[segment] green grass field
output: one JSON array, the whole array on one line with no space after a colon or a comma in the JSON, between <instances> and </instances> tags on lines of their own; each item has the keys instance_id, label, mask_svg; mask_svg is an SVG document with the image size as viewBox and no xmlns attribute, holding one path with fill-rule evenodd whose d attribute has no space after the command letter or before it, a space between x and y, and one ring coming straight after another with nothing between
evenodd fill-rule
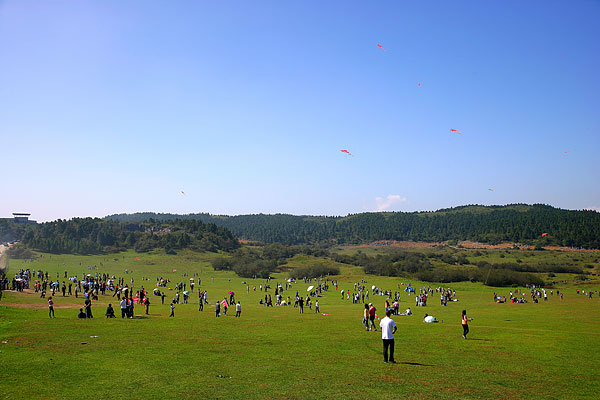
<instances>
[{"instance_id":1,"label":"green grass field","mask_svg":"<svg viewBox=\"0 0 600 400\"><path fill-rule=\"evenodd\" d=\"M341 298L334 287L319 300L324 316L306 308L303 316L293 307L266 308L258 303L265 293L257 291L263 280L243 279L230 272L214 272L209 263L218 254L185 252L176 255L124 253L100 256L44 255L34 261L10 260L9 273L22 268L49 270L52 277L76 274L103 272L135 280L134 287L154 288L157 276L168 277L173 283L190 280L181 273L199 273L211 304L199 313L196 293L189 304L176 306L175 317L170 319L168 301L175 293L170 290L163 306L159 297L151 296L150 316L143 315L143 307L135 307L136 319L103 319L104 311L110 301L119 313L116 297L104 296L93 306L94 320L80 320L75 317L84 300L55 295L56 319L48 319L46 300L31 292L19 293L5 291L0 304L0 383L0 397L10 399L56 399L97 398L106 399L179 398L310 399L314 398L493 399L597 399L600 392L600 299L576 295L576 289L600 290L599 281L575 282L572 276L557 274L556 280L568 279L568 283L554 287L565 294L563 302L554 294L547 302L520 304L493 304L492 292L508 296L509 288L492 288L469 282L442 285L456 290L459 302L442 307L435 293L426 308L414 308L414 296L402 295L401 310L411 306L414 317L394 316L398 329L396 336L396 365L382 363L381 332L366 332L361 324L363 306ZM367 284L393 290L408 279L362 275L360 267L341 266L340 288L352 290L352 283L365 279ZM234 290L244 309L239 319L231 311L227 317L215 318L214 301L224 297L229 290ZM469 340L463 340L459 317L464 307L473 318ZM297 290L304 295L310 283L299 283L283 294L293 298ZM385 298L371 295L371 300L382 314ZM424 324L421 319L426 312L444 323ZM271 287L287 278L287 274L275 274ZM290 266L307 264L309 257L289 261ZM578 257L587 263L598 257L597 253ZM412 281L416 289L433 284ZM531 251L518 255L525 261ZM98 270L88 270L87 265L98 265ZM246 292L245 280L250 284L250 293ZM554 257L574 257L568 253Z\"/></svg>"}]
</instances>

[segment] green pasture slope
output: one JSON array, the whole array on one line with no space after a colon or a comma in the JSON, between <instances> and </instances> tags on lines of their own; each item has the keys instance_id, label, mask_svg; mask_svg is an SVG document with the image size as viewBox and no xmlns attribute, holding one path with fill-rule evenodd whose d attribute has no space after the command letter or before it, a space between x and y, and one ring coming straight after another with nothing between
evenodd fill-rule
<instances>
[{"instance_id":1,"label":"green pasture slope","mask_svg":"<svg viewBox=\"0 0 600 400\"><path fill-rule=\"evenodd\" d=\"M396 334L396 365L382 363L380 332L365 332L361 324L362 305L353 305L333 289L318 301L325 316L308 309L302 316L292 307L266 308L258 303L264 292L247 292L243 280L230 272L214 272L208 262L218 255L183 252L177 255L126 253L100 256L45 255L33 261L10 260L9 271L24 267L59 272L62 280L66 269L70 274L95 273L85 267L96 263L99 271L135 279L135 287L153 288L157 275L181 282L183 273L200 273L203 289L208 290L210 305L199 313L195 294L188 305L177 305L174 318L169 318L169 306L153 295L149 316L144 316L142 307L137 307L135 320L103 319L106 304L111 301L118 313L117 298L103 297L93 306L94 320L77 320L76 315L83 300L55 295L56 319L48 319L46 301L33 293L5 292L0 303L0 399L194 399L198 398L247 399L379 398L426 399L597 399L600 392L600 301L596 295L592 300L575 293L576 288L599 290L598 280L577 285L570 276L559 274L555 279L570 278L568 283L554 288L566 293L563 302L555 295L540 304L493 304L493 291L508 296L509 288L491 288L468 282L448 285L456 290L460 301L441 308L435 295L426 308L415 308L413 296L403 295L400 309L412 306L414 317L394 317L399 328ZM340 286L347 290L356 279L366 279L368 284L393 289L408 279L364 276L357 267L341 267ZM223 298L229 290L234 290L243 307L242 317L215 317L214 301ZM473 318L469 340L461 339L460 313L464 307ZM308 284L300 283L283 294L293 297L296 290L305 294ZM444 323L424 324L421 319L426 311ZM385 298L370 296L381 313ZM273 283L282 281L288 276L276 273ZM252 288L264 281L246 279ZM423 287L423 282L413 282L415 288Z\"/></svg>"}]
</instances>

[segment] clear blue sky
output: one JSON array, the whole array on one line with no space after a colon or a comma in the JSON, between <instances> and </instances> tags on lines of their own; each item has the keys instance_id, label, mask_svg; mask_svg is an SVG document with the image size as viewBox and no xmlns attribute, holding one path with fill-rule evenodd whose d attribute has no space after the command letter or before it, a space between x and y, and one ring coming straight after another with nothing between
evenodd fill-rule
<instances>
[{"instance_id":1,"label":"clear blue sky","mask_svg":"<svg viewBox=\"0 0 600 400\"><path fill-rule=\"evenodd\" d=\"M39 220L142 211L227 214L278 213L333 215L380 210L428 210L469 204L544 203L568 209L600 208L600 2L591 0L489 1L240 0L196 1L52 1L0 0L0 217L20 210ZM339 152L347 148L355 158Z\"/></svg>"}]
</instances>

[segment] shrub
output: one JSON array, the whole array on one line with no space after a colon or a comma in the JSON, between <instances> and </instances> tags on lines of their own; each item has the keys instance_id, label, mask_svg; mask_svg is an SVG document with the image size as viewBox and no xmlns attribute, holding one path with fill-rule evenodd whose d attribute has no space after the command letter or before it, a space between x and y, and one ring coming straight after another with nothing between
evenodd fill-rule
<instances>
[{"instance_id":1,"label":"shrub","mask_svg":"<svg viewBox=\"0 0 600 400\"><path fill-rule=\"evenodd\" d=\"M322 264L314 264L314 265L299 267L294 269L289 273L290 277L296 279L311 278L315 278L332 275L338 275L340 271L338 267L324 265Z\"/></svg>"}]
</instances>

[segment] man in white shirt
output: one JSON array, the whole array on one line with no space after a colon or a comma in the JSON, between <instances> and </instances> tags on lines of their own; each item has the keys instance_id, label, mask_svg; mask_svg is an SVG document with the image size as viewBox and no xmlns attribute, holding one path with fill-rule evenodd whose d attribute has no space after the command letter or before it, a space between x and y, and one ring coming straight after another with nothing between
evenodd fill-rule
<instances>
[{"instance_id":1,"label":"man in white shirt","mask_svg":"<svg viewBox=\"0 0 600 400\"><path fill-rule=\"evenodd\" d=\"M386 317L383 318L380 323L381 332L382 332L383 347L383 351L384 363L388 363L388 347L389 349L389 362L396 363L394 359L394 339L393 335L397 329L396 323L390 318L392 311L388 309L386 312Z\"/></svg>"},{"instance_id":2,"label":"man in white shirt","mask_svg":"<svg viewBox=\"0 0 600 400\"><path fill-rule=\"evenodd\" d=\"M120 302L120 306L122 314L122 318L125 318L127 314L127 299L128 298L124 297L123 298Z\"/></svg>"}]
</instances>

